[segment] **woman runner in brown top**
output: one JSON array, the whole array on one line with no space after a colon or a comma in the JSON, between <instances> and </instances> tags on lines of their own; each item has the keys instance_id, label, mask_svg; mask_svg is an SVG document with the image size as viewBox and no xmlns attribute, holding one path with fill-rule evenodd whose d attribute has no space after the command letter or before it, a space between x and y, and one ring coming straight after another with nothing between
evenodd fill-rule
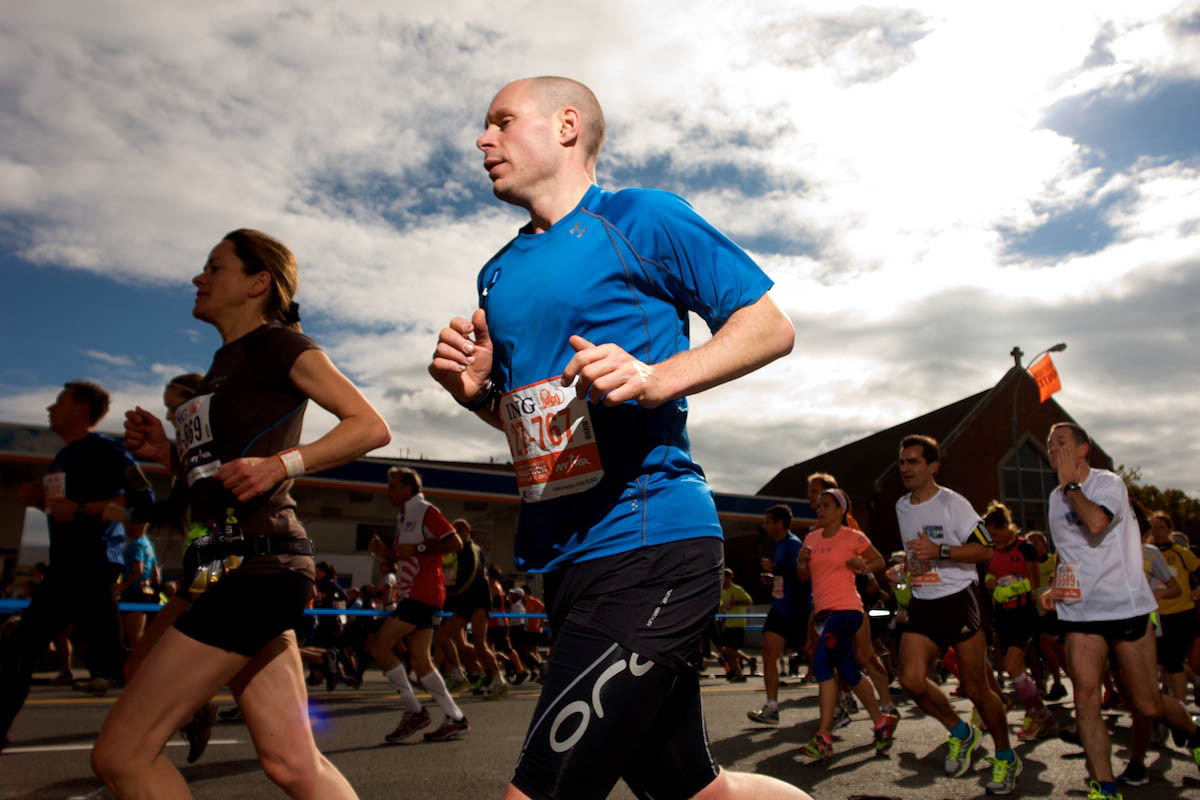
<instances>
[{"instance_id":1,"label":"woman runner in brown top","mask_svg":"<svg viewBox=\"0 0 1200 800\"><path fill-rule=\"evenodd\" d=\"M215 326L224 340L197 395L175 411L177 458L158 419L139 408L126 416L126 446L137 456L170 464L189 483L190 517L184 579L194 600L148 654L108 716L91 755L94 770L119 797L190 798L189 786L161 750L173 733L220 688L228 684L244 716L265 773L291 797L355 798L346 778L316 749L308 719L306 686L292 626L303 610L314 580L313 549L296 517L290 490L294 476L344 463L391 440L387 426L370 404L311 340L299 333L297 306L292 302L298 280L295 258L285 246L263 233L242 229L229 233L212 250L201 274L192 280L197 288L193 316ZM303 412L309 398L336 416L339 423L319 440L298 448Z\"/></svg>"}]
</instances>

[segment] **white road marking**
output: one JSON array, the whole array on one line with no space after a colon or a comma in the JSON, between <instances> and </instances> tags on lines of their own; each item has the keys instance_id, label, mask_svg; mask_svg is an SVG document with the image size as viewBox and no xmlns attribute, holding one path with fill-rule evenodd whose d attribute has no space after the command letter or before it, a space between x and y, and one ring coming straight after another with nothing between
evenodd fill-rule
<instances>
[{"instance_id":1,"label":"white road marking","mask_svg":"<svg viewBox=\"0 0 1200 800\"><path fill-rule=\"evenodd\" d=\"M94 747L94 742L72 744L22 747L18 746L8 747L3 750L1 754L35 753L77 751L89 751ZM208 746L242 744L243 740L229 739L209 739ZM173 740L168 742L166 746L171 747L182 747L187 746L186 742Z\"/></svg>"}]
</instances>

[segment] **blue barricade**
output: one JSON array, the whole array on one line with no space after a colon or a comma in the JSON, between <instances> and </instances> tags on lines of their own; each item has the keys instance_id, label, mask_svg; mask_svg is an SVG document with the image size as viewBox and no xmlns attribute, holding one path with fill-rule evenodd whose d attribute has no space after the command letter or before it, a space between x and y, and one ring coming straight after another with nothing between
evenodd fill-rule
<instances>
[{"instance_id":1,"label":"blue barricade","mask_svg":"<svg viewBox=\"0 0 1200 800\"><path fill-rule=\"evenodd\" d=\"M384 617L390 615L390 611L375 609L346 609L314 608L305 610L306 614L313 616L343 616ZM0 598L0 613L20 611L29 605L29 598ZM496 619L547 619L547 614L541 613L488 612L490 617ZM157 612L162 607L157 604L120 602L117 607L122 611ZM765 619L766 614L716 614L715 619L734 619L757 620ZM747 625L745 630L761 630L762 626ZM440 611L437 616L446 617L451 616L450 612Z\"/></svg>"}]
</instances>

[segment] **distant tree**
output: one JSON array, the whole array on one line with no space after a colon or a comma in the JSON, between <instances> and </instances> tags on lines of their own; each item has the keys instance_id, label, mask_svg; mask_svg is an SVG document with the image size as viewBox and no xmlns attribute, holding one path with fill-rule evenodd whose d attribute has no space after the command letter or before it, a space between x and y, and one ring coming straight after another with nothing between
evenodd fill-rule
<instances>
[{"instance_id":1,"label":"distant tree","mask_svg":"<svg viewBox=\"0 0 1200 800\"><path fill-rule=\"evenodd\" d=\"M1157 486L1142 483L1141 468L1119 465L1115 470L1126 482L1132 500L1141 506L1142 510L1148 514L1157 511L1164 511L1172 518L1174 529L1187 533L1193 544L1200 544L1200 499L1189 496L1179 489L1160 490Z\"/></svg>"}]
</instances>

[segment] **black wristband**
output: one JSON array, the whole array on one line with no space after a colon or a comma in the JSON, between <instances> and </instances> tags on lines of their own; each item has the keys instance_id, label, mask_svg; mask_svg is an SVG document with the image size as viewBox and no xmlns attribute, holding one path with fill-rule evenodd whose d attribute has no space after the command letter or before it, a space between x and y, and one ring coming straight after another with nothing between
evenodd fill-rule
<instances>
[{"instance_id":1,"label":"black wristband","mask_svg":"<svg viewBox=\"0 0 1200 800\"><path fill-rule=\"evenodd\" d=\"M466 409L473 412L477 412L487 407L493 407L500 394L499 387L495 382L488 378L484 390L474 399L466 402L455 399L459 404Z\"/></svg>"},{"instance_id":2,"label":"black wristband","mask_svg":"<svg viewBox=\"0 0 1200 800\"><path fill-rule=\"evenodd\" d=\"M1073 482L1069 482L1063 486L1062 490L1064 495L1071 491L1076 490L1081 490L1080 484Z\"/></svg>"}]
</instances>

